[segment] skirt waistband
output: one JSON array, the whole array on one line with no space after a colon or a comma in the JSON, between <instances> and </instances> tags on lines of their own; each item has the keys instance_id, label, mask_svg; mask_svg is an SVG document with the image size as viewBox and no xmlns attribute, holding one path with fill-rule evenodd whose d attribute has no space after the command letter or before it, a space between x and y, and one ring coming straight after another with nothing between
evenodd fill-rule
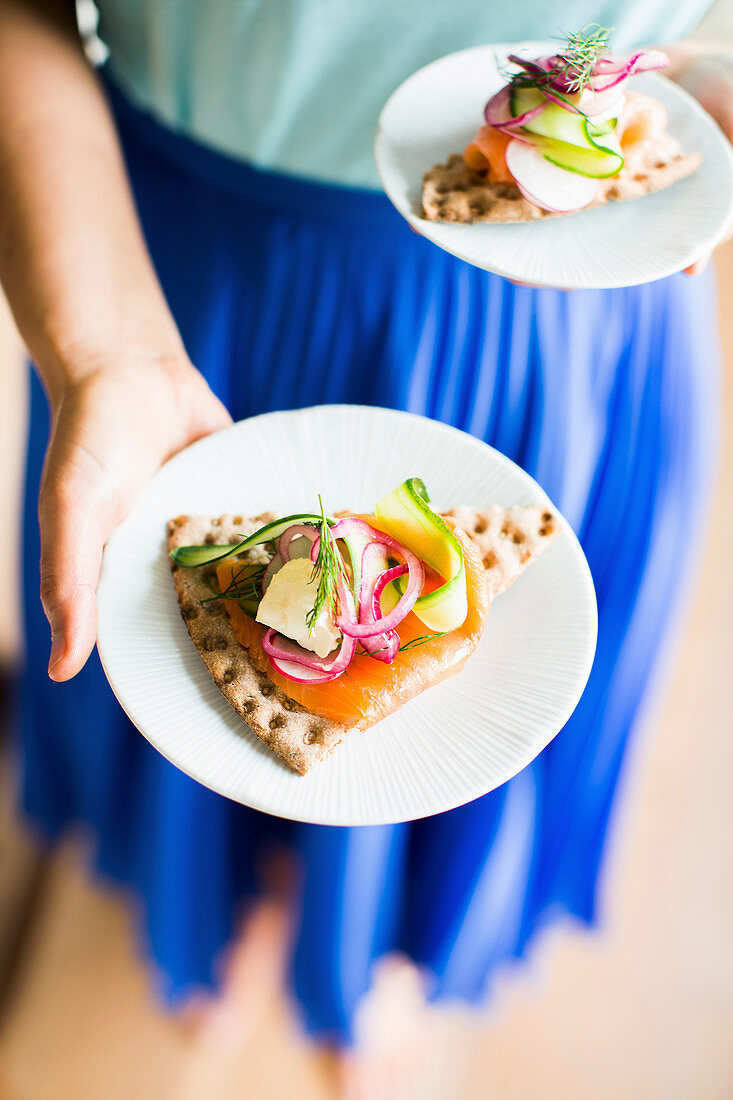
<instances>
[{"instance_id":1,"label":"skirt waistband","mask_svg":"<svg viewBox=\"0 0 733 1100\"><path fill-rule=\"evenodd\" d=\"M188 174L197 176L210 185L258 205L273 207L283 212L328 220L360 222L393 230L404 222L382 192L321 182L258 168L219 151L158 121L151 113L133 104L110 74L106 65L101 74L123 142L130 141L147 146L155 155L166 159Z\"/></svg>"}]
</instances>

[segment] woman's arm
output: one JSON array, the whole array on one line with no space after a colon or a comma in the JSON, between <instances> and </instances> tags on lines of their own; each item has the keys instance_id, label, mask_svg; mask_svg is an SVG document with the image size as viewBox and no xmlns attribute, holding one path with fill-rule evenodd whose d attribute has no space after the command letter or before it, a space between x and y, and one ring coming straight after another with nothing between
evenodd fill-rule
<instances>
[{"instance_id":1,"label":"woman's arm","mask_svg":"<svg viewBox=\"0 0 733 1100\"><path fill-rule=\"evenodd\" d=\"M189 362L150 261L140 229L115 132L102 90L81 49L72 2L0 0L0 277L20 331L48 390L53 416L52 435L46 459L39 507L42 541L41 594L54 639L49 667L54 679L68 679L82 668L96 640L96 586L104 543L159 465L187 443L229 422L228 415Z\"/></svg>"},{"instance_id":2,"label":"woman's arm","mask_svg":"<svg viewBox=\"0 0 733 1100\"><path fill-rule=\"evenodd\" d=\"M149 329L158 341L164 333L173 353L181 353L180 342L143 243L110 113L96 75L86 61L76 28L73 2L0 0L0 176L2 183L0 206L0 275L24 339L52 394L86 369L86 358L94 355L99 340L112 338L126 345L144 340Z\"/></svg>"}]
</instances>

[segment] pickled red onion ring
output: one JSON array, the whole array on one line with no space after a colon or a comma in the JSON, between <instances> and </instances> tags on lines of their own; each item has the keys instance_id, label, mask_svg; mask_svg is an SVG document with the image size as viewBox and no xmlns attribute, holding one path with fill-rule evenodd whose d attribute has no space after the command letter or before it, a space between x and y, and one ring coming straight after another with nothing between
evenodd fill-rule
<instances>
[{"instance_id":1,"label":"pickled red onion ring","mask_svg":"<svg viewBox=\"0 0 733 1100\"><path fill-rule=\"evenodd\" d=\"M284 562L290 561L290 546L295 538L303 537L313 542L319 537L318 531L315 527L305 524L294 524L286 529L282 534L278 542L278 552Z\"/></svg>"},{"instance_id":2,"label":"pickled red onion ring","mask_svg":"<svg viewBox=\"0 0 733 1100\"><path fill-rule=\"evenodd\" d=\"M588 84L592 91L601 92L610 90L637 73L663 68L669 64L669 58L664 52L657 50L645 51L641 49L628 57L609 56L598 58ZM568 60L561 55L555 55L528 60L511 53L507 60L520 67L537 80L538 89L546 96L572 113L582 113L577 106L558 95L553 94L553 90L566 96L578 90L574 83L572 69L553 73L553 69ZM500 92L487 105L485 112L487 122L499 129L508 130L514 121L509 113L509 119L499 117L499 125L488 118L489 104L496 100L496 112L502 107L504 100L499 100ZM532 111L520 117L525 122L535 115ZM509 92L509 84L502 91ZM542 111L541 106L534 111Z\"/></svg>"},{"instance_id":3,"label":"pickled red onion ring","mask_svg":"<svg viewBox=\"0 0 733 1100\"><path fill-rule=\"evenodd\" d=\"M386 559L385 547L381 544L370 543L365 548L362 559L358 612L359 623L379 622L383 615L381 607L381 595L388 583L408 573L408 568L405 564L383 570L374 577L368 578L365 566L365 559L368 553L378 549ZM370 637L359 639L363 649L371 656L390 665L399 651L400 641L399 635L394 628Z\"/></svg>"},{"instance_id":4,"label":"pickled red onion ring","mask_svg":"<svg viewBox=\"0 0 733 1100\"><path fill-rule=\"evenodd\" d=\"M395 628L410 611L421 593L424 581L424 569L421 561L412 551L387 534L373 528L364 521L354 517L341 518L331 530L334 538L346 537L352 532L368 536L371 542L379 543L391 550L396 556L403 558L408 570L408 578L406 588L395 607L385 616L380 616L377 621L361 623L342 613L336 620L336 625L344 634L359 640L387 632ZM317 553L317 543L313 543L312 560Z\"/></svg>"},{"instance_id":5,"label":"pickled red onion ring","mask_svg":"<svg viewBox=\"0 0 733 1100\"><path fill-rule=\"evenodd\" d=\"M417 555L395 539L355 517L347 517L339 520L331 529L334 540L356 534L367 541L362 554L357 607L352 593L343 576L337 578L339 613L334 624L342 631L342 642L336 654L322 658L270 628L263 637L262 646L273 667L288 679L300 683L324 683L335 679L345 671L353 658L358 640L366 651L378 659L391 664L399 648L399 637L395 628L411 610L422 590L424 579L423 565ZM318 558L321 535L312 526L295 524L281 535L276 556L281 564L289 559L289 547L295 537L305 537L312 540L310 556L314 564ZM401 576L407 576L407 585L396 605L387 615L382 615L381 596L387 584ZM386 564L387 551L404 559L404 564L382 570L374 577L365 568L369 556L379 552Z\"/></svg>"}]
</instances>

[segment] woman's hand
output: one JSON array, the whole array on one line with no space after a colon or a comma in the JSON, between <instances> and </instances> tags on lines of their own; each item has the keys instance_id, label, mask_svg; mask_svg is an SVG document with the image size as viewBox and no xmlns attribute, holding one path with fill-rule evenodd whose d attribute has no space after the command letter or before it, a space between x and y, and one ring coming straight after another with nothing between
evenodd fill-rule
<instances>
[{"instance_id":1,"label":"woman's hand","mask_svg":"<svg viewBox=\"0 0 733 1100\"><path fill-rule=\"evenodd\" d=\"M52 396L52 433L44 467L39 505L42 548L41 561L41 598L53 634L48 674L56 681L69 680L83 667L95 643L97 627L96 591L104 544L130 510L142 488L165 460L198 438L232 423L228 413L183 354L136 351L132 354L89 355L81 370L77 362L77 380Z\"/></svg>"},{"instance_id":2,"label":"woman's hand","mask_svg":"<svg viewBox=\"0 0 733 1100\"><path fill-rule=\"evenodd\" d=\"M719 47L709 43L691 41L667 48L671 66L664 72L693 95L716 121L729 141L733 143L733 49L725 46ZM710 259L708 255L685 270L689 274L696 274L703 270ZM729 239L733 233L732 225L725 239Z\"/></svg>"}]
</instances>

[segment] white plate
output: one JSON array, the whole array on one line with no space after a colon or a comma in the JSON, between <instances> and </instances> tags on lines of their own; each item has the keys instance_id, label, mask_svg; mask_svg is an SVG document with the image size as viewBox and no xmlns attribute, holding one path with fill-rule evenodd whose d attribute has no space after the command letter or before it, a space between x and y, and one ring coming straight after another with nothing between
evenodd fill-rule
<instances>
[{"instance_id":1,"label":"white plate","mask_svg":"<svg viewBox=\"0 0 733 1100\"><path fill-rule=\"evenodd\" d=\"M525 767L561 728L573 710L587 680L595 648L596 610L594 590L584 555L567 525L541 558L493 605L484 637L460 675L434 687L367 732L353 734L325 761L303 778L293 773L252 733L219 692L193 647L179 612L165 547L166 521L180 514L260 513L268 509L287 514L312 508L320 491L327 509L371 510L379 497L410 475L423 476L436 506L546 503L547 497L530 477L501 454L465 433L413 414L356 406L322 406L305 410L264 414L203 439L169 461L151 482L106 548L99 591L99 652L111 686L131 720L163 755L202 784L246 805L287 818L332 825L381 824L413 819L455 807L490 791Z\"/></svg>"},{"instance_id":2,"label":"white plate","mask_svg":"<svg viewBox=\"0 0 733 1100\"><path fill-rule=\"evenodd\" d=\"M482 121L486 101L505 82L497 70L496 59L520 50L529 57L552 51L547 42L483 45L451 54L419 70L394 92L381 113L375 146L376 167L388 197L413 227L440 247L474 265L518 281L569 288L611 288L645 283L679 271L710 251L724 233L733 209L733 159L730 146L716 124L692 97L664 77L652 72L632 78L631 87L660 100L669 112L669 132L680 141L684 151L700 153L703 167L694 175L655 195L534 223L466 226L429 222L421 216L421 185L424 172L465 147Z\"/></svg>"}]
</instances>

